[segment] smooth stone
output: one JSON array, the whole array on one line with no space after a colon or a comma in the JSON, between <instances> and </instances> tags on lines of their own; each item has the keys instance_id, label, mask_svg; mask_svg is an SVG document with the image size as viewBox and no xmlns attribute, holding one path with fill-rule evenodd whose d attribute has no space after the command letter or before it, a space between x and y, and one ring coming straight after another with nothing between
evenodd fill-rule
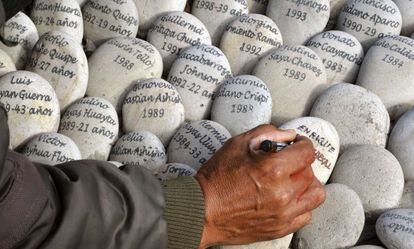
<instances>
[{"instance_id":1,"label":"smooth stone","mask_svg":"<svg viewBox=\"0 0 414 249\"><path fill-rule=\"evenodd\" d=\"M355 245L363 229L365 219L363 207L357 193L345 185L339 184L330 184L325 186L326 194L326 201L318 208L312 212L312 220L309 224L297 232L293 240L293 248L298 249L332 249L347 248Z\"/></svg>"},{"instance_id":2,"label":"smooth stone","mask_svg":"<svg viewBox=\"0 0 414 249\"><path fill-rule=\"evenodd\" d=\"M179 177L189 177L194 176L198 173L195 169L190 166L184 164L176 163L169 163L171 164L166 164L158 169L155 174L155 178L156 177L161 181L163 181L175 179Z\"/></svg>"},{"instance_id":3,"label":"smooth stone","mask_svg":"<svg viewBox=\"0 0 414 249\"><path fill-rule=\"evenodd\" d=\"M182 98L185 108L185 119L191 121L201 120L209 118L213 101L213 97L218 88L223 81L232 77L231 68L227 58L221 50L216 47L209 45L201 44L201 45L190 47L182 51L173 64L169 73L168 81L176 87Z\"/></svg>"},{"instance_id":4,"label":"smooth stone","mask_svg":"<svg viewBox=\"0 0 414 249\"><path fill-rule=\"evenodd\" d=\"M363 246L358 246L350 248L351 249L384 249L383 247L372 245L361 245Z\"/></svg>"},{"instance_id":5,"label":"smooth stone","mask_svg":"<svg viewBox=\"0 0 414 249\"><path fill-rule=\"evenodd\" d=\"M16 67L11 57L4 51L0 49L0 77L6 74L11 72L16 71Z\"/></svg>"},{"instance_id":6,"label":"smooth stone","mask_svg":"<svg viewBox=\"0 0 414 249\"><path fill-rule=\"evenodd\" d=\"M54 166L55 165L82 159L79 149L73 140L66 136L61 134L55 133L46 133L44 134L38 135L31 139L22 149L22 154L26 156L30 160L33 162L43 164Z\"/></svg>"},{"instance_id":7,"label":"smooth stone","mask_svg":"<svg viewBox=\"0 0 414 249\"><path fill-rule=\"evenodd\" d=\"M388 142L388 148L394 155L400 163L402 167L406 181L414 181L414 155L413 151L414 147L414 109L412 109L402 116L398 121L394 127L390 135Z\"/></svg>"},{"instance_id":8,"label":"smooth stone","mask_svg":"<svg viewBox=\"0 0 414 249\"><path fill-rule=\"evenodd\" d=\"M216 94L211 113L211 120L223 125L229 131L232 136L235 136L248 131L262 124L269 124L271 120L272 105L272 100L269 89L264 82L255 76L247 75L241 75L227 80L222 84Z\"/></svg>"},{"instance_id":9,"label":"smooth stone","mask_svg":"<svg viewBox=\"0 0 414 249\"><path fill-rule=\"evenodd\" d=\"M404 186L404 175L398 160L388 151L381 147L373 145L356 145L345 150L338 160L330 180L333 183L339 183L347 185L355 191L359 196L363 204L367 220L369 222L375 221L381 213L387 210L398 207L399 201L402 195Z\"/></svg>"},{"instance_id":10,"label":"smooth stone","mask_svg":"<svg viewBox=\"0 0 414 249\"><path fill-rule=\"evenodd\" d=\"M177 11L184 11L187 1L188 0L167 0L169 1L161 0L150 0L152 1L144 0L135 0L135 3L138 10L139 16L139 29L138 33L139 37L144 38L146 37L147 33L151 26L159 16L166 12Z\"/></svg>"},{"instance_id":11,"label":"smooth stone","mask_svg":"<svg viewBox=\"0 0 414 249\"><path fill-rule=\"evenodd\" d=\"M42 133L55 132L58 130L60 115L60 109L58 99L55 92L50 83L37 74L27 71L16 71L7 74L0 78L0 101L4 106L8 113L8 122L10 130L10 141L11 149L16 149L25 143L34 136Z\"/></svg>"},{"instance_id":12,"label":"smooth stone","mask_svg":"<svg viewBox=\"0 0 414 249\"><path fill-rule=\"evenodd\" d=\"M378 236L381 241L387 248L410 249L414 248L414 209L394 209L396 210L391 210L381 215L376 224L376 231Z\"/></svg>"},{"instance_id":13,"label":"smooth stone","mask_svg":"<svg viewBox=\"0 0 414 249\"><path fill-rule=\"evenodd\" d=\"M122 109L123 123L124 132L130 132L139 130L143 130L151 132L159 138L166 147L172 138L172 137L184 122L185 118L184 106L181 97L175 87L163 79L151 79L141 81L134 85L132 89L127 95L124 101Z\"/></svg>"},{"instance_id":14,"label":"smooth stone","mask_svg":"<svg viewBox=\"0 0 414 249\"><path fill-rule=\"evenodd\" d=\"M191 14L184 12L177 11L175 12L169 12L157 18L156 20L148 31L147 40L158 49L162 57L164 65L164 71L167 75L173 63L177 58L181 50L193 46L203 44L211 45L211 37L205 25L201 21Z\"/></svg>"},{"instance_id":15,"label":"smooth stone","mask_svg":"<svg viewBox=\"0 0 414 249\"><path fill-rule=\"evenodd\" d=\"M279 26L285 44L292 45L302 45L310 38L315 35L322 32L326 26L328 22L330 14L330 0L300 1L291 1L269 0L269 4L267 10L267 16L271 18Z\"/></svg>"},{"instance_id":16,"label":"smooth stone","mask_svg":"<svg viewBox=\"0 0 414 249\"><path fill-rule=\"evenodd\" d=\"M378 95L387 108L390 115L391 120L395 120L412 107L414 106L414 39L401 36L391 36L379 40L368 50L363 63L356 83Z\"/></svg>"},{"instance_id":17,"label":"smooth stone","mask_svg":"<svg viewBox=\"0 0 414 249\"><path fill-rule=\"evenodd\" d=\"M220 48L226 55L230 63L234 75L250 74L253 69L261 57L267 55L272 49L279 48L283 43L282 37L278 27L271 19L263 15L257 14L248 14L237 18L226 27L221 39Z\"/></svg>"},{"instance_id":18,"label":"smooth stone","mask_svg":"<svg viewBox=\"0 0 414 249\"><path fill-rule=\"evenodd\" d=\"M349 34L341 31L337 31L326 31L311 38L306 44L306 46L314 51L322 60L325 66L327 77L327 83L346 82L354 83L358 75L359 70L364 58L364 51L362 46L356 38Z\"/></svg>"},{"instance_id":19,"label":"smooth stone","mask_svg":"<svg viewBox=\"0 0 414 249\"><path fill-rule=\"evenodd\" d=\"M259 242L247 245L226 246L222 246L215 248L218 249L288 249L293 237L293 233L288 235L279 239L268 241L263 242Z\"/></svg>"},{"instance_id":20,"label":"smooth stone","mask_svg":"<svg viewBox=\"0 0 414 249\"><path fill-rule=\"evenodd\" d=\"M400 199L399 208L409 208L414 209L414 181L407 181L409 182L405 182L402 198Z\"/></svg>"},{"instance_id":21,"label":"smooth stone","mask_svg":"<svg viewBox=\"0 0 414 249\"><path fill-rule=\"evenodd\" d=\"M212 44L218 47L222 35L228 24L236 18L244 14L248 14L248 4L246 0L204 0L195 0L192 5L191 13L195 16L205 24L211 36Z\"/></svg>"},{"instance_id":22,"label":"smooth stone","mask_svg":"<svg viewBox=\"0 0 414 249\"><path fill-rule=\"evenodd\" d=\"M94 44L98 46L111 39L119 37L136 37L138 32L139 20L138 12L134 0L124 0L120 1L116 0L89 0L82 9L83 13L83 18L85 30L85 38L91 40Z\"/></svg>"},{"instance_id":23,"label":"smooth stone","mask_svg":"<svg viewBox=\"0 0 414 249\"><path fill-rule=\"evenodd\" d=\"M322 119L313 117L304 117L290 121L280 126L280 129L294 129L300 135L307 137L312 141L315 148L316 158L315 162L312 164L312 168L315 175L322 184L326 184L332 173L336 164L339 155L340 147L340 138L334 126L330 123Z\"/></svg>"},{"instance_id":24,"label":"smooth stone","mask_svg":"<svg viewBox=\"0 0 414 249\"><path fill-rule=\"evenodd\" d=\"M110 158L111 161L117 161L127 165L143 167L149 170L154 173L161 167L166 164L167 160L166 152L164 146L157 136L149 132L145 131L135 131L127 134L123 136L118 140L114 146L111 151Z\"/></svg>"},{"instance_id":25,"label":"smooth stone","mask_svg":"<svg viewBox=\"0 0 414 249\"><path fill-rule=\"evenodd\" d=\"M88 61L81 45L74 40L68 34L57 31L51 31L43 35L33 49L32 53L26 68L27 70L38 74L47 80L52 86L54 88L59 100L61 110L65 110L69 105L80 99L85 95L87 87L89 71L88 70Z\"/></svg>"},{"instance_id":26,"label":"smooth stone","mask_svg":"<svg viewBox=\"0 0 414 249\"><path fill-rule=\"evenodd\" d=\"M17 69L21 70L25 68L26 63L30 56L32 49L38 40L39 38L38 32L36 27L32 20L28 16L21 11L7 21L0 29L0 34L3 40L4 41L0 41L0 49L6 52L12 59Z\"/></svg>"},{"instance_id":27,"label":"smooth stone","mask_svg":"<svg viewBox=\"0 0 414 249\"><path fill-rule=\"evenodd\" d=\"M394 2L398 7L401 13L402 17L402 24L401 35L406 36L410 36L414 31L414 14L413 16L414 10L414 1L410 0L394 0Z\"/></svg>"},{"instance_id":28,"label":"smooth stone","mask_svg":"<svg viewBox=\"0 0 414 249\"><path fill-rule=\"evenodd\" d=\"M160 78L163 70L163 65L161 56L157 49L146 41L136 38L115 38L101 45L89 58L89 81L87 91L87 95L101 97L107 100L120 112L122 103L127 93L136 81L152 78Z\"/></svg>"},{"instance_id":29,"label":"smooth stone","mask_svg":"<svg viewBox=\"0 0 414 249\"><path fill-rule=\"evenodd\" d=\"M266 11L268 4L269 1L267 0L247 0L248 8L248 13L266 14Z\"/></svg>"},{"instance_id":30,"label":"smooth stone","mask_svg":"<svg viewBox=\"0 0 414 249\"><path fill-rule=\"evenodd\" d=\"M308 48L301 46L287 46L283 45L280 49L276 50L267 56L261 59L253 71L253 74L264 81L270 90L273 101L272 119L272 123L278 126L288 121L308 115L313 103L316 99L328 86L326 79L326 71L322 61L317 54Z\"/></svg>"},{"instance_id":31,"label":"smooth stone","mask_svg":"<svg viewBox=\"0 0 414 249\"><path fill-rule=\"evenodd\" d=\"M80 100L69 106L62 117L59 129L59 133L63 134L71 138L78 146L82 155L82 159L102 160L105 161L108 159L112 146L118 138L119 126L118 117L114 107L107 101L105 99L93 97L88 97Z\"/></svg>"},{"instance_id":32,"label":"smooth stone","mask_svg":"<svg viewBox=\"0 0 414 249\"><path fill-rule=\"evenodd\" d=\"M402 19L401 14L396 4L391 0L375 0L371 1L349 0L344 6L338 18L337 26L336 28L352 35L358 39L364 48L365 51L379 39L387 35L399 35L402 27Z\"/></svg>"},{"instance_id":33,"label":"smooth stone","mask_svg":"<svg viewBox=\"0 0 414 249\"><path fill-rule=\"evenodd\" d=\"M173 137L168 147L168 163L180 163L188 165L192 167L197 171L199 170L201 166L207 162L224 144L231 136L225 127L215 122L207 120L202 120L200 121L186 122Z\"/></svg>"},{"instance_id":34,"label":"smooth stone","mask_svg":"<svg viewBox=\"0 0 414 249\"><path fill-rule=\"evenodd\" d=\"M35 0L31 14L31 18L37 29L40 36L48 32L56 30L59 31L64 32L72 36L71 37L79 43L81 43L83 38L84 32L84 26L81 9L77 1L75 0Z\"/></svg>"},{"instance_id":35,"label":"smooth stone","mask_svg":"<svg viewBox=\"0 0 414 249\"><path fill-rule=\"evenodd\" d=\"M348 1L346 0L330 0L330 15L329 20L325 28L326 31L332 30L336 28L338 18L342 9L346 3Z\"/></svg>"},{"instance_id":36,"label":"smooth stone","mask_svg":"<svg viewBox=\"0 0 414 249\"><path fill-rule=\"evenodd\" d=\"M390 127L390 119L386 109L380 98L373 93L359 86L346 83L338 83L329 88L319 96L312 108L311 116L322 118L334 125L340 137L341 148L341 152L350 146L364 144L371 144L385 147Z\"/></svg>"}]
</instances>

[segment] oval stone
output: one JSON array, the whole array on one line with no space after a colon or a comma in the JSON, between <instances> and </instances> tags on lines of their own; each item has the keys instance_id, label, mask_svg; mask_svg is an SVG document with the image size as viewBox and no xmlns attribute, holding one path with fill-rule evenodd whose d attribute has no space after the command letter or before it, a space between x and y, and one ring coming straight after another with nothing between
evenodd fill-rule
<instances>
[{"instance_id":1,"label":"oval stone","mask_svg":"<svg viewBox=\"0 0 414 249\"><path fill-rule=\"evenodd\" d=\"M414 10L414 1L410 0L394 0L394 2L398 7L401 13L402 17L402 24L401 35L408 36L414 32L414 14L413 16Z\"/></svg>"},{"instance_id":2,"label":"oval stone","mask_svg":"<svg viewBox=\"0 0 414 249\"><path fill-rule=\"evenodd\" d=\"M241 75L225 81L220 87L215 97L212 109L211 119L227 128L231 135L235 136L248 131L262 124L269 124L271 120L272 104L272 99L268 88L264 82L255 76L247 75Z\"/></svg>"},{"instance_id":3,"label":"oval stone","mask_svg":"<svg viewBox=\"0 0 414 249\"><path fill-rule=\"evenodd\" d=\"M156 177L161 181L163 181L175 179L179 177L188 177L195 176L197 172L195 169L187 165L178 163L169 163L171 164L166 164L158 169L155 174L155 178Z\"/></svg>"},{"instance_id":4,"label":"oval stone","mask_svg":"<svg viewBox=\"0 0 414 249\"><path fill-rule=\"evenodd\" d=\"M199 170L201 166L209 160L224 144L231 136L229 132L221 125L215 122L207 120L202 120L200 121L186 122L173 137L168 147L168 163L180 163L188 165L192 167L197 171Z\"/></svg>"},{"instance_id":5,"label":"oval stone","mask_svg":"<svg viewBox=\"0 0 414 249\"><path fill-rule=\"evenodd\" d=\"M265 14L266 12L267 7L268 3L268 0L247 0L248 8L248 12L250 13Z\"/></svg>"},{"instance_id":6,"label":"oval stone","mask_svg":"<svg viewBox=\"0 0 414 249\"><path fill-rule=\"evenodd\" d=\"M376 224L376 231L378 236L381 241L387 248L410 249L414 248L414 209L396 209L387 212L381 215Z\"/></svg>"},{"instance_id":7,"label":"oval stone","mask_svg":"<svg viewBox=\"0 0 414 249\"><path fill-rule=\"evenodd\" d=\"M284 45L259 61L252 74L264 81L270 90L273 102L272 119L272 123L278 126L288 121L308 115L314 101L327 87L325 67L322 61L317 54L308 48L301 46L290 46Z\"/></svg>"},{"instance_id":8,"label":"oval stone","mask_svg":"<svg viewBox=\"0 0 414 249\"><path fill-rule=\"evenodd\" d=\"M119 127L118 117L114 107L107 101L105 99L93 97L88 97L79 100L67 108L66 111L62 117L59 129L59 133L63 134L71 138L78 146L82 155L82 159L102 160L106 161L108 159L112 145L114 144L118 137Z\"/></svg>"},{"instance_id":9,"label":"oval stone","mask_svg":"<svg viewBox=\"0 0 414 249\"><path fill-rule=\"evenodd\" d=\"M190 47L182 51L172 66L167 80L176 87L182 98L185 108L185 116L186 120L193 121L205 119L209 117L214 95L222 81L232 76L230 65L226 57L222 51L216 47L209 45L202 44L196 46Z\"/></svg>"},{"instance_id":10,"label":"oval stone","mask_svg":"<svg viewBox=\"0 0 414 249\"><path fill-rule=\"evenodd\" d=\"M220 48L226 55L230 63L234 75L250 74L254 67L258 62L261 57L268 54L270 50L280 47L283 43L282 37L278 27L271 19L263 15L257 14L251 14L247 15L243 15L229 24L226 28L221 39Z\"/></svg>"},{"instance_id":11,"label":"oval stone","mask_svg":"<svg viewBox=\"0 0 414 249\"><path fill-rule=\"evenodd\" d=\"M8 122L10 130L10 144L12 149L16 149L25 143L34 136L42 133L55 132L58 130L60 115L60 111L58 99L55 92L49 82L44 79L40 76L34 73L26 71L16 71L7 74L0 78L0 103L2 103L8 113Z\"/></svg>"},{"instance_id":12,"label":"oval stone","mask_svg":"<svg viewBox=\"0 0 414 249\"><path fill-rule=\"evenodd\" d=\"M127 95L124 101L122 109L124 132L130 132L139 130L143 130L151 132L159 138L165 146L167 146L172 137L184 122L185 117L184 106L181 98L175 87L163 79L151 79L141 81L134 85L132 89Z\"/></svg>"},{"instance_id":13,"label":"oval stone","mask_svg":"<svg viewBox=\"0 0 414 249\"><path fill-rule=\"evenodd\" d=\"M390 119L387 111L384 105L381 101L378 96L367 90L358 86L346 83L339 83L332 86L322 93L313 106L311 116L322 118L334 125L340 137L341 151L342 151L353 145L364 144L371 144L385 147L390 127Z\"/></svg>"},{"instance_id":14,"label":"oval stone","mask_svg":"<svg viewBox=\"0 0 414 249\"><path fill-rule=\"evenodd\" d=\"M22 154L26 156L30 160L33 162L38 163L54 166L55 165L82 159L79 149L73 140L66 136L61 134L55 133L45 133L36 136L29 141L22 149Z\"/></svg>"}]
</instances>

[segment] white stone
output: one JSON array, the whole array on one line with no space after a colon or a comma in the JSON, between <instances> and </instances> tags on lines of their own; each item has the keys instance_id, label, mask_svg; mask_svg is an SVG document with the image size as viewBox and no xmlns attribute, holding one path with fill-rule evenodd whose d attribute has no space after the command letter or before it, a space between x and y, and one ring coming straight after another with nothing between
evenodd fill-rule
<instances>
[{"instance_id":1,"label":"white stone","mask_svg":"<svg viewBox=\"0 0 414 249\"><path fill-rule=\"evenodd\" d=\"M344 151L338 160L330 180L333 183L339 183L347 185L355 191L359 196L363 204L367 220L369 222L375 221L381 213L389 209L398 207L399 201L402 195L404 186L404 175L398 160L388 151L381 147L373 145L360 145L351 147Z\"/></svg>"},{"instance_id":2,"label":"white stone","mask_svg":"<svg viewBox=\"0 0 414 249\"><path fill-rule=\"evenodd\" d=\"M69 106L62 117L59 129L59 133L63 134L71 138L78 146L82 155L82 159L102 160L107 161L112 146L118 138L119 124L117 113L111 103L101 98L91 97L80 99L70 106Z\"/></svg>"},{"instance_id":3,"label":"white stone","mask_svg":"<svg viewBox=\"0 0 414 249\"><path fill-rule=\"evenodd\" d=\"M192 14L202 21L206 26L211 36L212 44L218 46L222 35L227 25L237 17L248 13L248 4L246 0L194 0L192 6Z\"/></svg>"},{"instance_id":4,"label":"white stone","mask_svg":"<svg viewBox=\"0 0 414 249\"><path fill-rule=\"evenodd\" d=\"M381 215L376 224L376 231L378 236L381 241L387 248L410 249L414 248L414 209L396 209L387 212Z\"/></svg>"},{"instance_id":5,"label":"white stone","mask_svg":"<svg viewBox=\"0 0 414 249\"><path fill-rule=\"evenodd\" d=\"M363 63L356 83L378 95L387 108L391 118L391 120L395 120L411 108L414 104L414 39L401 36L392 36L378 40L369 50L366 55Z\"/></svg>"},{"instance_id":6,"label":"white stone","mask_svg":"<svg viewBox=\"0 0 414 249\"><path fill-rule=\"evenodd\" d=\"M339 184L330 184L325 186L326 194L326 201L317 209L312 212L312 220L308 225L298 231L293 241L293 248L298 249L320 249L347 248L355 245L363 229L365 218L362 204L357 194L351 189L345 185Z\"/></svg>"},{"instance_id":7,"label":"white stone","mask_svg":"<svg viewBox=\"0 0 414 249\"><path fill-rule=\"evenodd\" d=\"M327 83L346 82L354 83L358 75L359 70L364 58L364 51L362 46L356 38L349 34L341 31L326 31L311 38L306 44L306 46L314 51L322 60L325 66L327 77Z\"/></svg>"},{"instance_id":8,"label":"white stone","mask_svg":"<svg viewBox=\"0 0 414 249\"><path fill-rule=\"evenodd\" d=\"M312 141L316 151L316 159L312 166L315 175L322 184L326 184L333 171L337 161L340 149L340 138L334 126L330 123L322 119L313 117L305 117L290 121L280 126L280 129L294 129L300 135L308 137Z\"/></svg>"},{"instance_id":9,"label":"white stone","mask_svg":"<svg viewBox=\"0 0 414 249\"><path fill-rule=\"evenodd\" d=\"M394 0L394 2L398 7L401 13L402 17L402 24L401 35L408 36L414 32L414 14L413 16L414 10L414 1L410 0Z\"/></svg>"},{"instance_id":10,"label":"white stone","mask_svg":"<svg viewBox=\"0 0 414 249\"><path fill-rule=\"evenodd\" d=\"M414 181L414 155L413 151L414 147L414 109L412 109L402 116L398 121L394 127L390 135L388 143L388 148L394 155L400 163L404 172L405 180L408 181Z\"/></svg>"},{"instance_id":11,"label":"white stone","mask_svg":"<svg viewBox=\"0 0 414 249\"><path fill-rule=\"evenodd\" d=\"M195 176L197 172L195 169L190 166L184 164L176 163L169 163L171 164L166 164L158 169L155 174L155 178L156 177L161 181L163 181L175 179L179 177L184 177Z\"/></svg>"},{"instance_id":12,"label":"white stone","mask_svg":"<svg viewBox=\"0 0 414 249\"><path fill-rule=\"evenodd\" d=\"M123 127L125 132L130 132L139 130L143 130L151 132L159 138L166 147L172 138L172 137L184 122L185 118L184 106L181 98L175 87L163 79L149 79L141 81L134 85L132 89L127 95L124 101L122 109L123 119Z\"/></svg>"},{"instance_id":13,"label":"white stone","mask_svg":"<svg viewBox=\"0 0 414 249\"><path fill-rule=\"evenodd\" d=\"M127 165L143 167L149 170L154 173L161 167L166 164L167 160L166 152L164 146L160 140L153 134L149 132L145 131L135 131L126 134L119 139L114 146L111 151L110 158L111 161L117 161Z\"/></svg>"},{"instance_id":14,"label":"white stone","mask_svg":"<svg viewBox=\"0 0 414 249\"><path fill-rule=\"evenodd\" d=\"M302 45L311 37L323 31L328 22L330 13L330 0L300 1L292 1L270 0L267 10L267 15L277 24L281 31L284 42L289 45Z\"/></svg>"},{"instance_id":15,"label":"white stone","mask_svg":"<svg viewBox=\"0 0 414 249\"><path fill-rule=\"evenodd\" d=\"M273 102L272 123L278 126L288 121L308 115L314 101L328 86L326 79L326 71L322 61L311 49L301 46L284 46L273 52L259 61L253 72L254 75L263 80L270 89Z\"/></svg>"},{"instance_id":16,"label":"white stone","mask_svg":"<svg viewBox=\"0 0 414 249\"><path fill-rule=\"evenodd\" d=\"M182 51L172 66L167 80L176 87L182 97L185 108L185 116L186 120L193 121L205 119L209 118L214 95L222 81L232 76L230 65L226 57L222 51L214 46L204 44L191 47Z\"/></svg>"},{"instance_id":17,"label":"white stone","mask_svg":"<svg viewBox=\"0 0 414 249\"><path fill-rule=\"evenodd\" d=\"M39 37L36 26L28 16L21 11L7 21L0 29L0 34L3 39L3 42L0 42L0 49L6 51L12 59L15 64L16 68L20 70L25 68L26 62L29 57L31 52Z\"/></svg>"},{"instance_id":18,"label":"white stone","mask_svg":"<svg viewBox=\"0 0 414 249\"><path fill-rule=\"evenodd\" d=\"M82 13L79 5L76 0L35 0L33 6L31 17L32 20L36 26L40 36L50 31L55 30L67 33L73 37L73 39L80 43L82 42L84 30L84 25L82 17Z\"/></svg>"},{"instance_id":19,"label":"white stone","mask_svg":"<svg viewBox=\"0 0 414 249\"><path fill-rule=\"evenodd\" d=\"M361 245L363 246L358 246L350 248L351 249L384 249L383 247L372 245Z\"/></svg>"},{"instance_id":20,"label":"white stone","mask_svg":"<svg viewBox=\"0 0 414 249\"><path fill-rule=\"evenodd\" d=\"M120 1L116 0L88 0L82 10L85 29L85 38L91 40L98 46L110 39L120 37L136 37L138 32L139 20L138 12L134 0L124 0Z\"/></svg>"},{"instance_id":21,"label":"white stone","mask_svg":"<svg viewBox=\"0 0 414 249\"><path fill-rule=\"evenodd\" d=\"M199 170L201 166L207 162L224 144L231 136L229 132L221 125L215 122L207 120L202 120L200 121L186 122L173 137L168 147L168 163L180 163L188 165L192 167L197 171Z\"/></svg>"},{"instance_id":22,"label":"white stone","mask_svg":"<svg viewBox=\"0 0 414 249\"><path fill-rule=\"evenodd\" d=\"M11 57L4 51L0 49L0 77L6 74L17 70L14 63Z\"/></svg>"},{"instance_id":23,"label":"white stone","mask_svg":"<svg viewBox=\"0 0 414 249\"><path fill-rule=\"evenodd\" d=\"M55 165L82 159L79 149L73 140L66 136L61 134L55 133L44 133L36 136L29 141L22 149L22 154L26 156L30 160L34 162L53 166Z\"/></svg>"},{"instance_id":24,"label":"white stone","mask_svg":"<svg viewBox=\"0 0 414 249\"><path fill-rule=\"evenodd\" d=\"M157 49L146 41L135 38L115 38L101 45L89 58L89 81L87 91L87 95L101 97L106 99L119 110L126 94L132 85L138 80L153 78L160 78L162 74L163 68L162 59L160 54Z\"/></svg>"},{"instance_id":25,"label":"white stone","mask_svg":"<svg viewBox=\"0 0 414 249\"><path fill-rule=\"evenodd\" d=\"M154 45L160 52L163 59L164 67L164 72L168 73L174 60L176 60L180 51L188 47L203 44L211 45L211 40L210 35L205 25L201 21L191 14L184 12L177 11L175 12L169 12L157 18L149 30L147 37L147 41Z\"/></svg>"},{"instance_id":26,"label":"white stone","mask_svg":"<svg viewBox=\"0 0 414 249\"><path fill-rule=\"evenodd\" d=\"M414 181L409 181L405 183L404 188L403 194L401 200L400 198L399 208L409 208L414 209Z\"/></svg>"},{"instance_id":27,"label":"white stone","mask_svg":"<svg viewBox=\"0 0 414 249\"><path fill-rule=\"evenodd\" d=\"M263 242L259 242L247 245L226 246L217 247L217 249L288 249L293 237L293 233L279 239L268 241Z\"/></svg>"},{"instance_id":28,"label":"white stone","mask_svg":"<svg viewBox=\"0 0 414 249\"><path fill-rule=\"evenodd\" d=\"M86 92L88 81L88 61L81 45L74 40L68 34L58 31L51 31L43 35L33 49L32 53L26 68L29 71L35 72L47 80L55 90L59 100L61 110L66 109L69 105L83 97Z\"/></svg>"},{"instance_id":29,"label":"white stone","mask_svg":"<svg viewBox=\"0 0 414 249\"><path fill-rule=\"evenodd\" d=\"M347 0L330 0L330 15L328 23L325 28L326 31L335 29L339 15L344 5L346 4Z\"/></svg>"},{"instance_id":30,"label":"white stone","mask_svg":"<svg viewBox=\"0 0 414 249\"><path fill-rule=\"evenodd\" d=\"M250 74L254 67L258 62L261 57L268 54L270 50L280 47L283 43L282 37L278 27L271 19L263 15L257 14L248 14L237 18L226 27L221 39L220 48L226 55L230 63L234 75Z\"/></svg>"},{"instance_id":31,"label":"white stone","mask_svg":"<svg viewBox=\"0 0 414 249\"><path fill-rule=\"evenodd\" d=\"M184 11L187 1L185 0L150 0L152 1L144 0L135 0L135 3L138 10L139 16L139 29L138 33L140 38L145 38L149 29L154 22L157 18L159 16L166 12L175 11Z\"/></svg>"},{"instance_id":32,"label":"white stone","mask_svg":"<svg viewBox=\"0 0 414 249\"><path fill-rule=\"evenodd\" d=\"M358 86L346 83L339 83L332 86L322 93L313 106L311 116L322 118L334 125L340 137L341 151L346 150L350 145L367 144L371 144L385 147L390 127L390 119L387 110L381 101L378 96L367 90Z\"/></svg>"},{"instance_id":33,"label":"white stone","mask_svg":"<svg viewBox=\"0 0 414 249\"><path fill-rule=\"evenodd\" d=\"M264 82L255 76L247 75L241 75L227 80L222 84L216 94L211 113L211 120L212 120L224 126L229 131L232 136L235 136L248 131L262 124L269 124L271 120L272 105L272 99L268 88Z\"/></svg>"},{"instance_id":34,"label":"white stone","mask_svg":"<svg viewBox=\"0 0 414 249\"><path fill-rule=\"evenodd\" d=\"M250 13L265 14L268 4L268 0L247 0L248 8L248 12Z\"/></svg>"},{"instance_id":35,"label":"white stone","mask_svg":"<svg viewBox=\"0 0 414 249\"><path fill-rule=\"evenodd\" d=\"M356 37L361 43L365 50L368 50L371 45L378 39L388 35L399 35L402 27L402 19L401 14L396 4L391 0L378 0L370 1L348 0L344 6L339 16L337 24L337 29L348 33Z\"/></svg>"}]
</instances>

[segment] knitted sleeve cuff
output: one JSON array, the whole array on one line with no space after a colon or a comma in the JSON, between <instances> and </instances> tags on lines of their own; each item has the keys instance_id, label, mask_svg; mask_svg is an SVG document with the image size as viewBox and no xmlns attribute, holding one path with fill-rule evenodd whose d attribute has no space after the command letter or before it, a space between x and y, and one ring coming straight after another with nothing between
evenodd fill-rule
<instances>
[{"instance_id":1,"label":"knitted sleeve cuff","mask_svg":"<svg viewBox=\"0 0 414 249\"><path fill-rule=\"evenodd\" d=\"M199 248L204 226L205 207L203 193L198 182L193 177L182 177L175 180L167 181L163 183L164 193L166 205L164 213L164 217L167 222L168 242L167 249L188 249Z\"/></svg>"}]
</instances>

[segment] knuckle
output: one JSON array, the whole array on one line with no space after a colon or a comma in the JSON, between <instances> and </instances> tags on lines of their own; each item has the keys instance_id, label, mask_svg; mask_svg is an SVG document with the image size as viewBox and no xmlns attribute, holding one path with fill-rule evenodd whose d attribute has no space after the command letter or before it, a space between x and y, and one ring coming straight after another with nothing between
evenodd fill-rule
<instances>
[{"instance_id":1,"label":"knuckle","mask_svg":"<svg viewBox=\"0 0 414 249\"><path fill-rule=\"evenodd\" d=\"M323 187L321 186L322 187L318 187L316 191L317 191L315 201L318 205L322 204L326 199L326 193Z\"/></svg>"},{"instance_id":2,"label":"knuckle","mask_svg":"<svg viewBox=\"0 0 414 249\"><path fill-rule=\"evenodd\" d=\"M284 207L288 205L292 200L292 195L288 192L285 191L285 192L280 193L279 191L276 195L275 193L275 199L278 205L279 206ZM284 212L279 213L284 216L286 216Z\"/></svg>"},{"instance_id":3,"label":"knuckle","mask_svg":"<svg viewBox=\"0 0 414 249\"><path fill-rule=\"evenodd\" d=\"M283 171L282 167L275 165L270 165L270 172L273 177L274 178L279 179L284 178L284 169Z\"/></svg>"}]
</instances>

